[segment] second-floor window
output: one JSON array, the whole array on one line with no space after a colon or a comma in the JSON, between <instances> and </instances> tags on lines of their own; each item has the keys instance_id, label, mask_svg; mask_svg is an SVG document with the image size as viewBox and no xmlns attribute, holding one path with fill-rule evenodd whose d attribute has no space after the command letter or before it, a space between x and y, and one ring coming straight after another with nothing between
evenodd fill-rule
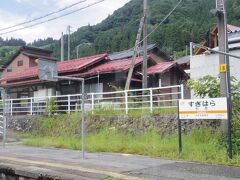
<instances>
[{"instance_id":1,"label":"second-floor window","mask_svg":"<svg viewBox=\"0 0 240 180\"><path fill-rule=\"evenodd\" d=\"M7 72L12 72L12 70L13 69L9 68L8 67Z\"/></svg>"},{"instance_id":2,"label":"second-floor window","mask_svg":"<svg viewBox=\"0 0 240 180\"><path fill-rule=\"evenodd\" d=\"M21 60L17 62L17 66L23 66L23 60Z\"/></svg>"}]
</instances>

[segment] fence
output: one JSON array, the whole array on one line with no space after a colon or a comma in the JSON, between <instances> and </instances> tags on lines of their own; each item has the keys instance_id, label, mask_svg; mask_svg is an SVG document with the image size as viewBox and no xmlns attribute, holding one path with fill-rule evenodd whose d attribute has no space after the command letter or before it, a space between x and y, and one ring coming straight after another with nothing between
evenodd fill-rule
<instances>
[{"instance_id":1,"label":"fence","mask_svg":"<svg viewBox=\"0 0 240 180\"><path fill-rule=\"evenodd\" d=\"M149 109L152 113L154 109L161 108L177 108L177 100L181 98L182 99L184 95L184 85L175 85L177 86L159 87L157 88L139 89L112 92L96 93L89 93L85 95L85 110L92 111L99 108L110 108L116 110L124 110L128 114L129 110L144 109ZM69 113L79 111L81 111L82 94L77 94L75 95L68 95L45 97L22 98L18 99L7 99L6 102L9 107L9 114L13 116L16 115L25 115L27 114L32 115L43 114L48 112L63 113Z\"/></svg>"}]
</instances>

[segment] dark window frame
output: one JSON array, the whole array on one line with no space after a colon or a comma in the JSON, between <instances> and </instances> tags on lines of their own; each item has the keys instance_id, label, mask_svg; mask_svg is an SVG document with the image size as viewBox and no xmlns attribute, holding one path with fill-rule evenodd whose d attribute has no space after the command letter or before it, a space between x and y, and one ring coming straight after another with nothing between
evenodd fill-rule
<instances>
[{"instance_id":1,"label":"dark window frame","mask_svg":"<svg viewBox=\"0 0 240 180\"><path fill-rule=\"evenodd\" d=\"M12 72L12 69L11 68L7 68L7 72Z\"/></svg>"},{"instance_id":2,"label":"dark window frame","mask_svg":"<svg viewBox=\"0 0 240 180\"><path fill-rule=\"evenodd\" d=\"M18 67L23 66L23 60L19 60L17 63L17 65Z\"/></svg>"}]
</instances>

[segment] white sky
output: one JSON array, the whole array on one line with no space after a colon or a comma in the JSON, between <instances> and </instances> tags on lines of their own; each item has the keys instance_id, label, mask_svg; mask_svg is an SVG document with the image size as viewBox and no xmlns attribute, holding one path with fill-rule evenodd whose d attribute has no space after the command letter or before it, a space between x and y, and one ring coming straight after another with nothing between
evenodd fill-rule
<instances>
[{"instance_id":1,"label":"white sky","mask_svg":"<svg viewBox=\"0 0 240 180\"><path fill-rule=\"evenodd\" d=\"M65 33L68 25L72 25L72 31L76 31L79 27L84 26L89 24L93 25L98 23L105 19L108 15L113 13L117 9L121 7L125 4L131 0L106 0L99 4L84 10L75 13L62 18L27 29L4 35L0 35L5 38L9 38L11 37L24 39L27 42L31 42L36 39L51 37L58 39L60 38L61 32ZM71 4L80 0L9 0L2 3L0 9L0 29L28 20L32 19L50 12L55 11ZM78 9L82 7L97 1L99 0L88 0L85 2L80 4L75 7L71 8L71 10ZM1 34L5 31L0 31Z\"/></svg>"}]
</instances>

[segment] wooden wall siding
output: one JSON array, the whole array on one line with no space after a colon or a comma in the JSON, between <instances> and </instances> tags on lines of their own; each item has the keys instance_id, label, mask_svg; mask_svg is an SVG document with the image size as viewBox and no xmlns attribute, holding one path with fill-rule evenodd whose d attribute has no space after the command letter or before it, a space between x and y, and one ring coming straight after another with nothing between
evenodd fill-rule
<instances>
[{"instance_id":1,"label":"wooden wall siding","mask_svg":"<svg viewBox=\"0 0 240 180\"><path fill-rule=\"evenodd\" d=\"M8 73L7 70L8 68L9 70L10 68L12 72L16 72L21 70L21 71L29 68L30 58L22 54L19 54L8 66L7 69L5 69L3 72L3 75L6 75ZM22 66L18 66L18 61L23 61L23 65Z\"/></svg>"}]
</instances>

